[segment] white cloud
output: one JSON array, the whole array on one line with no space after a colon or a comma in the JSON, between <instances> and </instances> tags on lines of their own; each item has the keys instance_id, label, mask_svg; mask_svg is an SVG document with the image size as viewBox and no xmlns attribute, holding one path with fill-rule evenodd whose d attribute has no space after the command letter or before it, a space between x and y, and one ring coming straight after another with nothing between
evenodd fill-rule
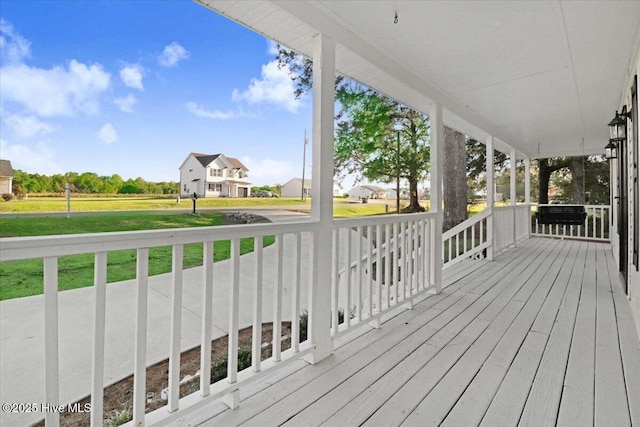
<instances>
[{"instance_id":1,"label":"white cloud","mask_svg":"<svg viewBox=\"0 0 640 427\"><path fill-rule=\"evenodd\" d=\"M135 96L131 94L127 95L129 96L124 97L114 98L114 103L119 107L121 111L129 113L133 113L133 107L137 102L137 100Z\"/></svg>"},{"instance_id":2,"label":"white cloud","mask_svg":"<svg viewBox=\"0 0 640 427\"><path fill-rule=\"evenodd\" d=\"M120 70L120 77L124 84L129 87L140 90L144 90L142 81L144 74L142 67L139 65L127 65Z\"/></svg>"},{"instance_id":3,"label":"white cloud","mask_svg":"<svg viewBox=\"0 0 640 427\"><path fill-rule=\"evenodd\" d=\"M11 65L0 67L0 91L2 95L2 102L16 102L31 112L44 117L61 116L72 116L79 112L86 114L98 114L100 105L100 97L110 86L110 74L104 71L100 64L95 64L88 66L72 59L67 68L59 66L49 69L43 69L20 64Z\"/></svg>"},{"instance_id":4,"label":"white cloud","mask_svg":"<svg viewBox=\"0 0 640 427\"><path fill-rule=\"evenodd\" d=\"M37 135L44 135L52 132L56 129L51 125L41 121L36 117L32 115L27 116L15 115L8 115L3 118L4 123L15 133L22 138L28 138Z\"/></svg>"},{"instance_id":5,"label":"white cloud","mask_svg":"<svg viewBox=\"0 0 640 427\"><path fill-rule=\"evenodd\" d=\"M30 56L30 42L22 37L14 31L13 25L4 19L0 19L0 57L2 61L11 64L16 63L20 63Z\"/></svg>"},{"instance_id":6,"label":"white cloud","mask_svg":"<svg viewBox=\"0 0 640 427\"><path fill-rule=\"evenodd\" d=\"M158 61L162 66L170 68L176 66L180 60L184 60L190 57L190 53L182 46L176 42L172 42L171 44L166 46L162 52L158 57Z\"/></svg>"},{"instance_id":7,"label":"white cloud","mask_svg":"<svg viewBox=\"0 0 640 427\"><path fill-rule=\"evenodd\" d=\"M277 55L278 53L278 45L275 41L268 39L267 40L267 53L271 55Z\"/></svg>"},{"instance_id":8,"label":"white cloud","mask_svg":"<svg viewBox=\"0 0 640 427\"><path fill-rule=\"evenodd\" d=\"M233 101L247 101L249 104L268 103L295 113L301 104L300 100L295 98L294 93L295 89L290 70L287 66L279 68L276 59L262 66L261 79L252 79L247 89L241 92L234 88L232 95Z\"/></svg>"},{"instance_id":9,"label":"white cloud","mask_svg":"<svg viewBox=\"0 0 640 427\"><path fill-rule=\"evenodd\" d=\"M300 173L297 166L295 168L289 161L279 160L274 160L269 158L256 160L246 156L239 159L246 165L249 170L249 179L253 186L283 184L292 178L299 177Z\"/></svg>"},{"instance_id":10,"label":"white cloud","mask_svg":"<svg viewBox=\"0 0 640 427\"><path fill-rule=\"evenodd\" d=\"M111 123L107 123L98 131L97 136L99 141L104 144L111 144L117 142L118 138L117 130L115 128Z\"/></svg>"},{"instance_id":11,"label":"white cloud","mask_svg":"<svg viewBox=\"0 0 640 427\"><path fill-rule=\"evenodd\" d=\"M2 152L2 157L10 160L14 169L18 169L32 173L51 174L60 172L61 168L56 162L54 153L50 147L44 142L39 142L33 148L25 144L9 144L7 140L0 139L0 152Z\"/></svg>"},{"instance_id":12,"label":"white cloud","mask_svg":"<svg viewBox=\"0 0 640 427\"><path fill-rule=\"evenodd\" d=\"M210 110L206 110L205 108L200 106L194 102L188 102L186 105L188 111L198 117L208 118L218 120L226 120L238 118L247 116L242 109L235 112L233 111Z\"/></svg>"}]
</instances>

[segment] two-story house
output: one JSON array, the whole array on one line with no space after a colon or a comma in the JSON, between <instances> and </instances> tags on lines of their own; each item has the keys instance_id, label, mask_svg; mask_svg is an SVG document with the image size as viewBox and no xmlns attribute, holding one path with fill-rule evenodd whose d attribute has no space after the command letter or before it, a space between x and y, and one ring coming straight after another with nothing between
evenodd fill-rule
<instances>
[{"instance_id":1,"label":"two-story house","mask_svg":"<svg viewBox=\"0 0 640 427\"><path fill-rule=\"evenodd\" d=\"M247 180L248 176L248 170L245 165L236 158L228 157L223 154L210 154L190 153L180 167L180 192L183 197L192 196L195 192L198 197L249 197L250 184Z\"/></svg>"}]
</instances>

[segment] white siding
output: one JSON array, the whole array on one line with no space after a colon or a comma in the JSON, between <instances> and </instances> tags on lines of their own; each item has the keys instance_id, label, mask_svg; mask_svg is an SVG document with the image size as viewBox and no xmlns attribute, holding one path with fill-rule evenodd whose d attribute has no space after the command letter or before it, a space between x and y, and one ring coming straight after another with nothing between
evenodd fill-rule
<instances>
[{"instance_id":1,"label":"white siding","mask_svg":"<svg viewBox=\"0 0 640 427\"><path fill-rule=\"evenodd\" d=\"M191 154L184 163L180 171L180 194L185 197L189 196L195 192L200 196L204 196L204 191L205 169L199 161Z\"/></svg>"}]
</instances>

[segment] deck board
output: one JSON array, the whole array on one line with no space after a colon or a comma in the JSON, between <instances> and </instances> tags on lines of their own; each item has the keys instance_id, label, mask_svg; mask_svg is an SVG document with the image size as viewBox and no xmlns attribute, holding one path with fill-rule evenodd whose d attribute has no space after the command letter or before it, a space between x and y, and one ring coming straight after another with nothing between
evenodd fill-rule
<instances>
[{"instance_id":1,"label":"deck board","mask_svg":"<svg viewBox=\"0 0 640 427\"><path fill-rule=\"evenodd\" d=\"M596 252L596 291L597 295L596 306L597 311L596 318L595 393L595 406L594 419L596 425L630 426L630 419L621 356L618 339L617 325L613 303L611 283L604 253Z\"/></svg>"},{"instance_id":2,"label":"deck board","mask_svg":"<svg viewBox=\"0 0 640 427\"><path fill-rule=\"evenodd\" d=\"M548 318L554 320L551 325L536 322L533 326L533 330L544 332L548 327L551 333L529 396L519 423L523 426L531 426L554 425L556 421L569 354L570 345L576 316L584 270L584 265L586 254L586 244L572 245L572 257L574 261L573 265L569 262L565 263L566 268L558 277L559 282L552 291L559 291L550 293L549 299L557 304L547 304L555 309L555 313L547 313ZM566 290L560 295L560 289ZM566 287L562 286L566 282Z\"/></svg>"},{"instance_id":3,"label":"deck board","mask_svg":"<svg viewBox=\"0 0 640 427\"><path fill-rule=\"evenodd\" d=\"M267 384L253 385L249 392L241 390L241 404L237 409L220 412L220 406L211 406L211 419L202 422L206 410L198 411L199 418L186 424L211 426L320 425L450 425L594 425L609 417L607 425L629 425L637 423L640 415L640 348L628 302L621 290L605 244L541 239L529 240L489 262L473 261L473 268L459 263L444 275L448 285L440 294L431 296L384 322L381 328L365 330L361 335L338 348L333 355L318 364L297 368L285 376L272 376Z\"/></svg>"},{"instance_id":4,"label":"deck board","mask_svg":"<svg viewBox=\"0 0 640 427\"><path fill-rule=\"evenodd\" d=\"M626 296L621 286L617 286L612 283L612 292L617 321L619 326L618 328L620 348L623 364L626 388L628 397L631 421L632 425L640 425L640 352L637 351L638 338L634 333L634 319ZM605 253L607 256L609 275L612 281L619 276L616 263L611 253Z\"/></svg>"},{"instance_id":5,"label":"deck board","mask_svg":"<svg viewBox=\"0 0 640 427\"><path fill-rule=\"evenodd\" d=\"M584 425L593 425L595 362L595 338L596 300L595 283L596 247L590 244L587 251L579 304L570 348L569 358L566 370L562 398L558 414L557 425L563 426Z\"/></svg>"}]
</instances>

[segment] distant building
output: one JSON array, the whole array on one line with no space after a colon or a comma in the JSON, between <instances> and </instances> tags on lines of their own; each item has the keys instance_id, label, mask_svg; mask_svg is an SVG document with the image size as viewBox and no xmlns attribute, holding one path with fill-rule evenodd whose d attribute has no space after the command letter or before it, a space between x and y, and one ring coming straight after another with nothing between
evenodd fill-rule
<instances>
[{"instance_id":1,"label":"distant building","mask_svg":"<svg viewBox=\"0 0 640 427\"><path fill-rule=\"evenodd\" d=\"M0 160L0 194L6 194L4 193L13 194L12 184L14 173L10 160Z\"/></svg>"},{"instance_id":2,"label":"distant building","mask_svg":"<svg viewBox=\"0 0 640 427\"><path fill-rule=\"evenodd\" d=\"M373 185L360 185L353 188L347 192L349 198L359 198L380 199L385 198L385 191L383 188Z\"/></svg>"},{"instance_id":3,"label":"distant building","mask_svg":"<svg viewBox=\"0 0 640 427\"><path fill-rule=\"evenodd\" d=\"M397 196L396 197L397 193L396 189L392 188L386 188L388 189L384 189L384 199L395 200Z\"/></svg>"},{"instance_id":4,"label":"distant building","mask_svg":"<svg viewBox=\"0 0 640 427\"><path fill-rule=\"evenodd\" d=\"M190 153L180 167L180 193L184 198L196 193L198 197L248 197L251 183L247 180L248 176L248 169L238 159L219 154L210 155L197 153Z\"/></svg>"},{"instance_id":5,"label":"distant building","mask_svg":"<svg viewBox=\"0 0 640 427\"><path fill-rule=\"evenodd\" d=\"M281 197L302 197L303 194L302 189L303 187L302 178L292 178L283 185L281 191ZM310 197L311 195L312 183L311 179L304 179L304 197Z\"/></svg>"}]
</instances>

